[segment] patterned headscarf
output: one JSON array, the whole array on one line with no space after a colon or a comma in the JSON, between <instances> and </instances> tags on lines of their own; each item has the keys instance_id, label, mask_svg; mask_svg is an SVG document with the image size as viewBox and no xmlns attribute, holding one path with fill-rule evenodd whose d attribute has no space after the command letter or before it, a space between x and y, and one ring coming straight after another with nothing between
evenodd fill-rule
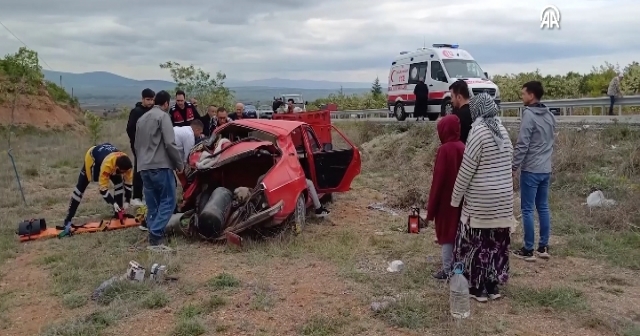
<instances>
[{"instance_id":1,"label":"patterned headscarf","mask_svg":"<svg viewBox=\"0 0 640 336\"><path fill-rule=\"evenodd\" d=\"M504 136L500 130L499 123L497 119L498 112L498 108L494 101L488 93L482 93L471 98L469 104L472 119L475 121L479 118L483 118L481 122L486 125L496 139L496 143L500 146L501 144L498 139L504 141Z\"/></svg>"}]
</instances>

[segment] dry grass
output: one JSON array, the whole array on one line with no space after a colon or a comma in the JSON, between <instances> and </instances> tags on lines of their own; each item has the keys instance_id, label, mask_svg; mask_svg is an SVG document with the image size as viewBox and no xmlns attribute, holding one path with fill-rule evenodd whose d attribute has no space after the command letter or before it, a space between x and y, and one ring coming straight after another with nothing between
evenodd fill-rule
<instances>
[{"instance_id":1,"label":"dry grass","mask_svg":"<svg viewBox=\"0 0 640 336\"><path fill-rule=\"evenodd\" d=\"M14 137L13 151L26 193L27 205L23 205L9 161L0 172L0 185L6 192L0 204L0 335L39 335L60 336L140 334L171 335L426 335L639 335L640 257L638 226L640 167L638 132L617 126L598 132L561 131L558 138L552 194L554 259L530 265L513 260L511 282L505 290L505 300L472 308L472 318L458 325L449 318L446 286L430 278L439 265L439 249L432 241L432 229L420 235L404 234L406 218L366 209L368 203L383 202L399 207L425 203L428 194L433 156L438 145L433 126L401 127L357 122L339 125L361 148L365 160L363 170L352 191L336 197L330 221L314 221L300 237L284 236L250 243L242 249L174 239L172 243L179 253L163 256L136 249L145 234L134 229L39 242L17 244L14 229L22 218L45 217L51 227L62 220L84 153L89 146L87 134L22 132ZM174 284L162 285L123 283L113 288L98 303L88 300L91 291L104 280L124 271L130 259L149 265L155 261L169 265L170 271L181 278ZM109 212L94 186L90 187L78 212L87 218ZM596 187L620 203L615 208L587 210L582 204L590 190ZM128 149L123 119L105 121L104 137L120 148ZM389 308L375 314L369 310L370 301L389 296L398 298ZM389 260L402 259L408 268L398 275L384 272Z\"/></svg>"}]
</instances>

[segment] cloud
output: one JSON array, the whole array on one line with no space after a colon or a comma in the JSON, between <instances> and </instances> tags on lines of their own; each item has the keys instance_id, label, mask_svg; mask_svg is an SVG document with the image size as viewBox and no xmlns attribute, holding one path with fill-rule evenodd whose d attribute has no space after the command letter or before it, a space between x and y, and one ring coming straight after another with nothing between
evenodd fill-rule
<instances>
[{"instance_id":1,"label":"cloud","mask_svg":"<svg viewBox=\"0 0 640 336\"><path fill-rule=\"evenodd\" d=\"M375 77L386 78L390 64L400 51L411 50L433 43L457 43L470 52L484 69L492 73L530 71L538 68L545 73L563 73L571 70L585 71L606 61L624 64L640 54L640 41L635 36L640 29L640 2L624 0L613 1L567 0L552 3L561 11L561 30L550 31L540 30L540 13L548 3L540 1L515 2L503 0L484 2L465 0L438 3L415 0L344 1L276 0L246 0L224 1L186 0L179 2L115 0L91 1L0 0L0 20L30 47L38 51L42 59L55 70L77 72L104 70L139 79L168 79L168 73L157 66L170 59L185 64L193 63L211 72L222 70L230 79L243 80L275 77L298 79L321 79L339 81L370 81ZM0 27L0 53L14 53L22 44Z\"/></svg>"}]
</instances>

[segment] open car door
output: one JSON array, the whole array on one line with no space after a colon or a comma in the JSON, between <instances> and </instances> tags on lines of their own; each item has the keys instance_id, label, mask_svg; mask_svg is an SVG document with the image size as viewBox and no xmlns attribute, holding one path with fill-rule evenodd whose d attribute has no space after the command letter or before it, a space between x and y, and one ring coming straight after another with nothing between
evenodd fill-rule
<instances>
[{"instance_id":1,"label":"open car door","mask_svg":"<svg viewBox=\"0 0 640 336\"><path fill-rule=\"evenodd\" d=\"M332 136L332 144L328 144L321 148L319 147L319 143L311 127L305 125L305 140L307 149L311 154L309 160L313 168L309 170L313 176L313 181L319 194L324 194L338 192L345 192L351 190L351 184L356 176L360 174L361 168L361 159L359 151L348 138L341 133L334 125L330 126L337 136Z\"/></svg>"}]
</instances>

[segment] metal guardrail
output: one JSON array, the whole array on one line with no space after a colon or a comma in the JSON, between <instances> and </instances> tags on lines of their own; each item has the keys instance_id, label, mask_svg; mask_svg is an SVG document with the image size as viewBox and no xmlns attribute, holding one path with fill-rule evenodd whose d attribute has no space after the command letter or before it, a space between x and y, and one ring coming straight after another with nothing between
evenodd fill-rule
<instances>
[{"instance_id":1,"label":"metal guardrail","mask_svg":"<svg viewBox=\"0 0 640 336\"><path fill-rule=\"evenodd\" d=\"M571 117L574 108L589 108L589 115L593 115L593 107L601 108L603 112L608 111L610 104L610 97L605 97L568 99L550 100L541 101L546 106L557 111L559 115ZM392 112L388 109L372 109L370 110L357 110L335 111L331 113L332 119L376 118L392 118ZM622 107L629 106L640 106L640 95L617 98L615 102L614 110L618 115L622 115ZM524 107L522 102L504 102L500 104L501 116L503 116L505 111L510 110L517 110L519 117Z\"/></svg>"}]
</instances>

